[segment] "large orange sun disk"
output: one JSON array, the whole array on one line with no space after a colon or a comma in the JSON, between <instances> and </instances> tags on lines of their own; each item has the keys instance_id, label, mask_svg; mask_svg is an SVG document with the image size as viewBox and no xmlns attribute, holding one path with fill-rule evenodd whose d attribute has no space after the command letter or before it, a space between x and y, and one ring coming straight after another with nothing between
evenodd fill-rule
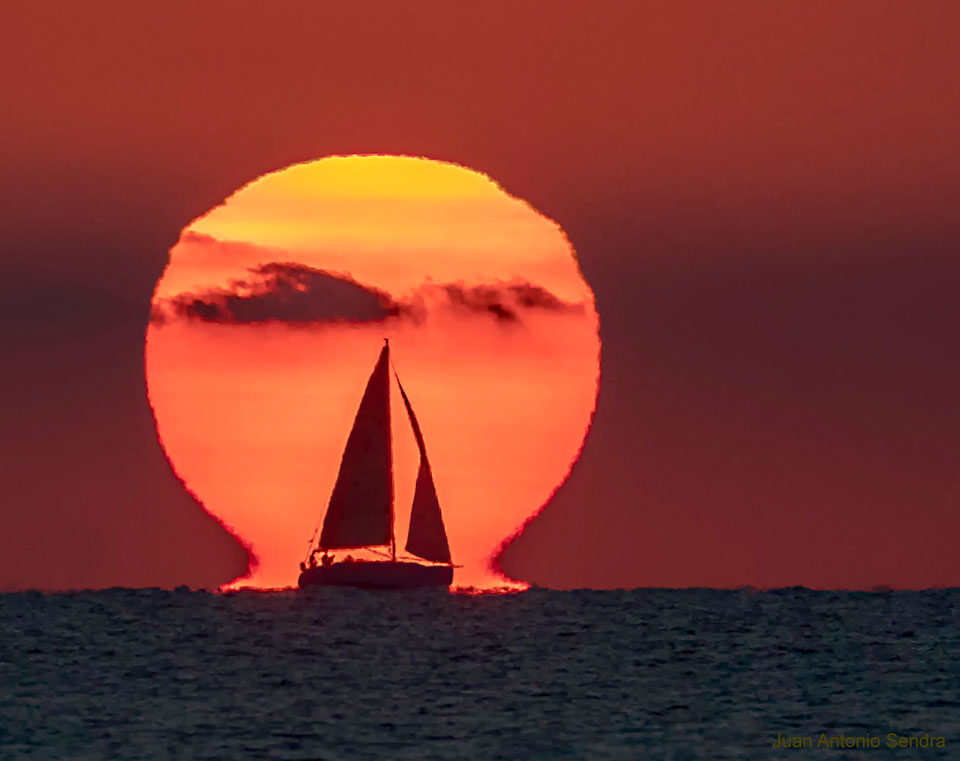
<instances>
[{"instance_id":1,"label":"large orange sun disk","mask_svg":"<svg viewBox=\"0 0 960 761\"><path fill-rule=\"evenodd\" d=\"M258 178L185 228L154 293L154 312L145 343L147 383L161 441L178 474L209 510L251 547L259 562L236 585L270 588L293 586L308 542L326 506L357 405L384 337L390 338L396 367L421 421L457 571L454 584L488 589L507 583L489 565L500 543L540 508L567 473L580 448L595 405L599 368L598 322L593 295L579 271L573 249L560 227L480 173L452 164L410 157L349 155L296 165ZM406 307L372 320L349 317L291 321L278 313L251 320L230 307L241 302L284 306L284 294L257 291L255 269L274 264L318 279L345 278ZM419 454L395 390L392 409L398 546L404 540Z\"/></svg>"}]
</instances>

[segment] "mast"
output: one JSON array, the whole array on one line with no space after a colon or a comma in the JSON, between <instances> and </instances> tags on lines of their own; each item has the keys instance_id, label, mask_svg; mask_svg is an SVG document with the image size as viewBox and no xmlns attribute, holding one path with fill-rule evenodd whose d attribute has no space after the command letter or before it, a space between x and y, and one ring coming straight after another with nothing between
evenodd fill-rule
<instances>
[{"instance_id":1,"label":"mast","mask_svg":"<svg viewBox=\"0 0 960 761\"><path fill-rule=\"evenodd\" d=\"M391 556L391 562L396 562L396 540L395 517L391 509L390 534ZM389 357L389 339L384 337L384 347L383 351L387 357L388 365L391 364ZM389 416L389 403L388 405L388 418Z\"/></svg>"}]
</instances>

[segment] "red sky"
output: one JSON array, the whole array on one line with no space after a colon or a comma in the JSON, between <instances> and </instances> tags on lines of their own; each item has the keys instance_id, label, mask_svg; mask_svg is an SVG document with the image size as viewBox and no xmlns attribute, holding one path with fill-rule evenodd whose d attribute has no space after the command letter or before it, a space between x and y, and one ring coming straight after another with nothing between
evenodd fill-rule
<instances>
[{"instance_id":1,"label":"red sky","mask_svg":"<svg viewBox=\"0 0 960 761\"><path fill-rule=\"evenodd\" d=\"M6 489L0 520L0 587L214 582L231 577L244 555L179 487L155 438L143 380L142 355L150 296L183 227L259 174L332 153L420 154L475 167L564 226L596 297L605 353L596 419L572 479L502 557L503 567L518 578L556 586L709 585L922 586L958 583L960 409L956 401L960 364L955 347L960 131L956 5L943 2L585 4L392 4L202 3L29 4L10 11L0 32L0 221L1 481Z\"/></svg>"}]
</instances>

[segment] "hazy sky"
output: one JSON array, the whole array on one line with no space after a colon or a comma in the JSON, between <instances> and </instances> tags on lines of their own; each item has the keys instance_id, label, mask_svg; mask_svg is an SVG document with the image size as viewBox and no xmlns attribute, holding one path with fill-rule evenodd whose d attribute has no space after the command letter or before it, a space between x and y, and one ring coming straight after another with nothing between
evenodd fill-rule
<instances>
[{"instance_id":1,"label":"hazy sky","mask_svg":"<svg viewBox=\"0 0 960 761\"><path fill-rule=\"evenodd\" d=\"M0 587L220 583L245 565L244 552L183 492L158 446L143 383L143 339L153 287L182 228L254 176L306 159L341 153L405 153L453 161L485 172L565 227L597 299L603 347L601 391L594 426L570 481L503 557L503 567L517 577L555 586L709 585L918 586L959 584L960 353L956 347L960 178L957 4L870 2L724 3L486 3L475 8L449 3L36 3L8 10L0 34L0 401Z\"/></svg>"}]
</instances>

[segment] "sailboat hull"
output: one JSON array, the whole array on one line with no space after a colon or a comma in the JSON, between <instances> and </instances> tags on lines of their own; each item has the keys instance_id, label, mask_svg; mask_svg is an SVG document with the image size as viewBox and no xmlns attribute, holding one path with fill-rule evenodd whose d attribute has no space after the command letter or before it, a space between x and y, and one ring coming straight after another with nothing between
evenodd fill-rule
<instances>
[{"instance_id":1,"label":"sailboat hull","mask_svg":"<svg viewBox=\"0 0 960 761\"><path fill-rule=\"evenodd\" d=\"M298 582L300 588L323 586L346 586L370 589L397 590L430 587L448 587L453 581L453 570L452 566L434 565L425 565L413 562L389 561L354 561L337 563L324 567L308 568L301 573Z\"/></svg>"}]
</instances>

